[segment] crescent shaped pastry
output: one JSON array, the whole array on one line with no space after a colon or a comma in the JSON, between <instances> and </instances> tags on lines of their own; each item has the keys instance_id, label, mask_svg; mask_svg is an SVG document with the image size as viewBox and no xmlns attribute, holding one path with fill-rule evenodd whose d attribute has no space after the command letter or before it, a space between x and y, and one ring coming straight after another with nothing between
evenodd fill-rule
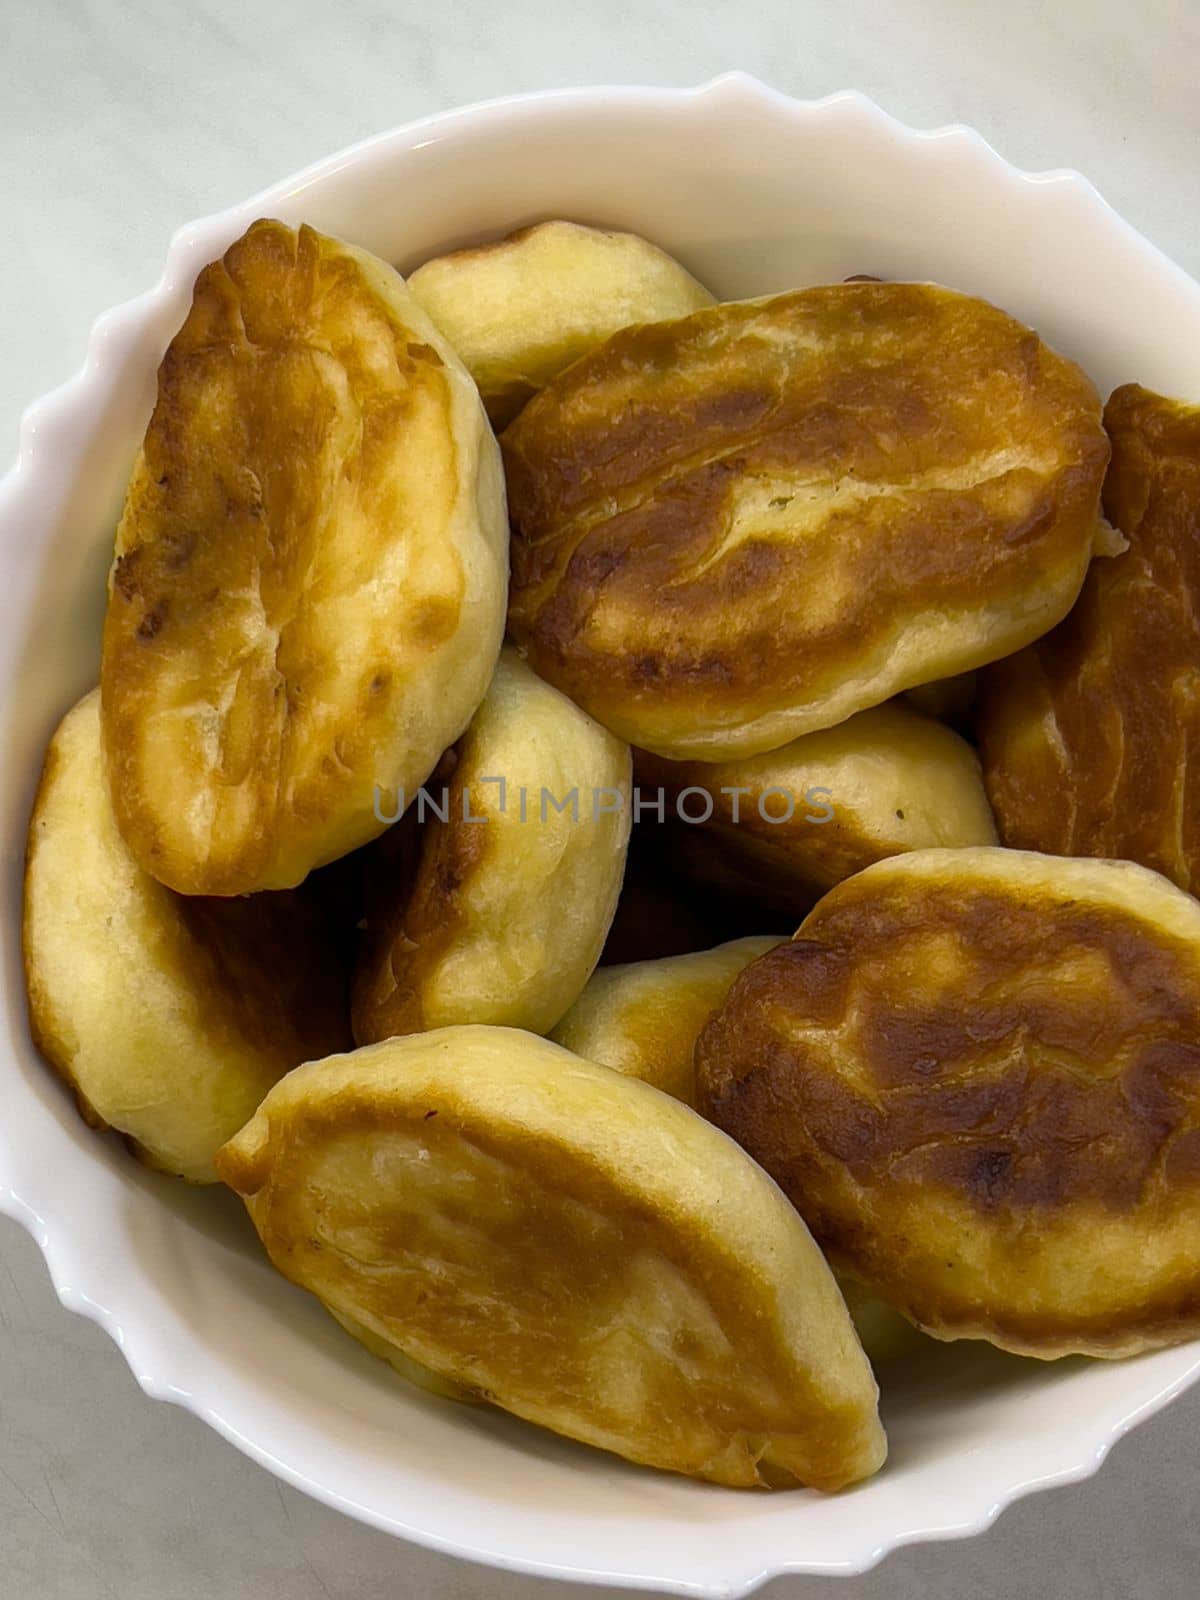
<instances>
[{"instance_id":1,"label":"crescent shaped pastry","mask_svg":"<svg viewBox=\"0 0 1200 1600\"><path fill-rule=\"evenodd\" d=\"M585 1061L529 1033L491 1027L457 1027L401 1038L303 1067L281 1082L219 1158L220 1174L241 1196L273 1262L287 1276L428 1368L526 1419L635 1461L733 1486L801 1484L836 1489L875 1472L886 1454L873 1378L832 1275L804 1225L773 1183L732 1142L689 1109L638 1080Z\"/></svg>"},{"instance_id":2,"label":"crescent shaped pastry","mask_svg":"<svg viewBox=\"0 0 1200 1600\"><path fill-rule=\"evenodd\" d=\"M407 832L374 895L365 944L354 983L353 1030L359 1044L424 1029L477 1021L548 1032L580 994L599 958L620 894L630 830L630 753L628 747L531 671L512 650L504 650L484 702L450 760L448 781L429 786L430 809L423 823L417 820L424 800L409 796L409 814L396 825Z\"/></svg>"},{"instance_id":3,"label":"crescent shaped pastry","mask_svg":"<svg viewBox=\"0 0 1200 1600\"><path fill-rule=\"evenodd\" d=\"M998 840L976 753L958 734L898 699L862 712L835 727L804 735L775 751L721 762L669 761L638 752L635 772L642 788L661 786L670 799L667 850L676 867L698 885L753 899L799 917L821 893L874 861L914 849L992 845Z\"/></svg>"}]
</instances>

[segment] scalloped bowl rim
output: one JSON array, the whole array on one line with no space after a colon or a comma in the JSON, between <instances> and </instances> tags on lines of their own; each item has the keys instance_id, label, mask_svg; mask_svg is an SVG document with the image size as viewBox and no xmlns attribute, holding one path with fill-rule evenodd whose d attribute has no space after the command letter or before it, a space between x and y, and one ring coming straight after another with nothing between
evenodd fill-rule
<instances>
[{"instance_id":1,"label":"scalloped bowl rim","mask_svg":"<svg viewBox=\"0 0 1200 1600\"><path fill-rule=\"evenodd\" d=\"M1154 1358L1163 1371L1116 1411L1083 1416L1070 1447L1042 1471L1025 1471L939 1517L916 1504L903 1525L893 1524L879 1539L866 1532L840 1552L778 1554L763 1558L730 1549L721 1571L708 1559L702 1572L683 1550L674 1571L651 1558L620 1561L540 1559L536 1550L493 1543L477 1530L455 1536L359 1502L274 1451L236 1420L238 1395L226 1406L218 1382L176 1381L198 1362L161 1343L151 1327L139 1323L137 1303L119 1304L92 1280L75 1241L80 1219L33 1157L18 1150L8 1117L0 1128L0 1212L23 1224L40 1248L63 1307L96 1323L113 1339L145 1394L188 1409L241 1451L299 1489L374 1526L440 1551L514 1570L579 1581L646 1587L721 1600L744 1595L776 1575L863 1573L894 1549L914 1542L967 1537L987 1529L1007 1506L1027 1493L1084 1479L1097 1470L1116 1441L1200 1378L1200 1346L1182 1347ZM1086 178L1067 168L1027 173L1008 163L975 131L959 123L922 131L905 126L857 91L844 91L813 101L798 101L736 71L693 88L605 87L554 90L490 100L417 120L362 140L241 202L180 227L172 239L156 286L100 315L91 329L84 364L72 377L27 407L21 418L17 460L0 484L0 548L7 560L10 527L20 496L48 479L40 446L65 430L85 434L94 426L113 347L162 318L200 268L251 220L387 151L414 152L480 125L497 125L511 114L551 115L560 107L671 113L690 104L785 119L844 119L894 147L965 151L995 183L1049 189L1108 230L1140 267L1184 303L1191 298L1200 328L1200 287L1119 217ZM12 995L13 929L6 925L9 991ZM14 1064L0 1051L0 1072Z\"/></svg>"}]
</instances>

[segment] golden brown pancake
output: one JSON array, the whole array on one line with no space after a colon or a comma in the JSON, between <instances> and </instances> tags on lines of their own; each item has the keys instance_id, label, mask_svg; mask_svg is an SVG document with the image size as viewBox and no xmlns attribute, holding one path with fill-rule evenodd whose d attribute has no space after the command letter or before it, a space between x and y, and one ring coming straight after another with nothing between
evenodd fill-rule
<instances>
[{"instance_id":1,"label":"golden brown pancake","mask_svg":"<svg viewBox=\"0 0 1200 1600\"><path fill-rule=\"evenodd\" d=\"M1054 626L1074 602L1091 556L1107 449L1096 393L1083 373L1014 320L983 302L930 285L854 283L712 308L678 321L622 331L547 385L503 436L514 539L510 629L538 671L629 742L668 757L720 760L768 751L926 681L957 674L1014 651Z\"/></svg>"},{"instance_id":2,"label":"golden brown pancake","mask_svg":"<svg viewBox=\"0 0 1200 1600\"><path fill-rule=\"evenodd\" d=\"M581 994L551 1034L552 1039L579 1056L637 1078L690 1105L695 1105L693 1050L696 1037L747 964L779 943L778 937L746 937L706 950L665 958L604 967L594 973Z\"/></svg>"},{"instance_id":3,"label":"golden brown pancake","mask_svg":"<svg viewBox=\"0 0 1200 1600\"><path fill-rule=\"evenodd\" d=\"M93 691L68 713L50 743L29 830L24 897L24 962L31 1029L37 1049L73 1089L86 1121L119 1130L149 1164L198 1182L214 1182L213 1153L245 1122L274 1081L303 1060L345 1048L349 1038L346 972L312 907L296 892L229 901L177 896L141 870L117 833L103 773L98 692Z\"/></svg>"},{"instance_id":4,"label":"golden brown pancake","mask_svg":"<svg viewBox=\"0 0 1200 1600\"><path fill-rule=\"evenodd\" d=\"M718 763L669 761L638 752L635 771L642 791L664 789L668 803L668 846L674 863L698 884L730 894L742 894L792 914L796 922L822 892L876 860L913 849L995 844L996 833L976 754L962 738L943 725L897 700L862 712L834 728L804 735L776 751Z\"/></svg>"},{"instance_id":5,"label":"golden brown pancake","mask_svg":"<svg viewBox=\"0 0 1200 1600\"><path fill-rule=\"evenodd\" d=\"M987 784L1004 843L1061 854L1128 858L1161 872L1185 889L1200 890L1200 408L1165 399L1135 386L1115 392L1104 414L1114 451L1104 490L1105 513L1130 542L1126 552L1093 565L1077 605L1053 633L983 675L979 731Z\"/></svg>"},{"instance_id":6,"label":"golden brown pancake","mask_svg":"<svg viewBox=\"0 0 1200 1600\"><path fill-rule=\"evenodd\" d=\"M703 1118L646 1084L583 1060L531 1034L501 1028L459 1027L397 1039L301 1068L277 1087L218 1159L222 1176L241 1196L273 1262L284 1274L423 1365L526 1419L634 1461L735 1486L796 1484L836 1489L876 1471L886 1454L873 1379L834 1280L802 1221L760 1169Z\"/></svg>"},{"instance_id":7,"label":"golden brown pancake","mask_svg":"<svg viewBox=\"0 0 1200 1600\"><path fill-rule=\"evenodd\" d=\"M430 808L388 881L381 884L354 984L354 1036L360 1044L425 1029L475 1021L549 1031L579 995L599 958L620 892L630 828L630 756L629 747L535 675L512 650L503 651L487 696L456 751L447 786L430 785L428 796L445 814L444 820Z\"/></svg>"},{"instance_id":8,"label":"golden brown pancake","mask_svg":"<svg viewBox=\"0 0 1200 1600\"><path fill-rule=\"evenodd\" d=\"M492 421L499 428L512 419L529 398L565 367L625 326L683 316L714 303L713 298L675 259L639 236L557 220L524 228L490 244L459 250L425 263L407 279L412 294L460 355L478 386Z\"/></svg>"},{"instance_id":9,"label":"golden brown pancake","mask_svg":"<svg viewBox=\"0 0 1200 1600\"><path fill-rule=\"evenodd\" d=\"M1200 906L1166 880L1133 864L986 849L920 852L883 861L830 891L794 938L748 967L696 1044L698 1105L776 1177L839 1269L846 1270L940 1339L977 1338L1043 1359L1074 1353L1119 1357L1200 1335Z\"/></svg>"},{"instance_id":10,"label":"golden brown pancake","mask_svg":"<svg viewBox=\"0 0 1200 1600\"><path fill-rule=\"evenodd\" d=\"M198 277L190 312L159 367L157 402L129 485L111 577L101 676L104 736L117 823L139 866L181 893L225 895L296 885L313 868L347 853L383 831L373 812L374 787L416 787L464 728L487 688L503 630L507 531L499 456L472 381L394 271L375 257L312 231L261 220Z\"/></svg>"}]
</instances>

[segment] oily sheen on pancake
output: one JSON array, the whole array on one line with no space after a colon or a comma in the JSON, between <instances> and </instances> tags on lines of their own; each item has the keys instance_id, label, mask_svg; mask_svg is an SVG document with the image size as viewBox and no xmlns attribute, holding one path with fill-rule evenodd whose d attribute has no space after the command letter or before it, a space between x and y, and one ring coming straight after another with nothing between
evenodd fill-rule
<instances>
[{"instance_id":1,"label":"oily sheen on pancake","mask_svg":"<svg viewBox=\"0 0 1200 1600\"><path fill-rule=\"evenodd\" d=\"M754 899L799 917L819 894L874 861L912 849L995 844L996 834L975 751L952 730L896 700L857 714L837 727L804 735L777 750L725 762L670 761L639 752L635 770L641 788L662 786L670 800L667 846L674 864L697 884Z\"/></svg>"},{"instance_id":2,"label":"oily sheen on pancake","mask_svg":"<svg viewBox=\"0 0 1200 1600\"><path fill-rule=\"evenodd\" d=\"M802 1222L773 1184L735 1145L693 1112L644 1083L579 1058L531 1034L503 1028L456 1027L396 1039L304 1067L280 1083L218 1159L222 1178L242 1195L271 1259L284 1274L423 1365L528 1420L639 1462L733 1486L805 1484L832 1490L871 1474L885 1457L874 1381L831 1273Z\"/></svg>"},{"instance_id":3,"label":"oily sheen on pancake","mask_svg":"<svg viewBox=\"0 0 1200 1600\"><path fill-rule=\"evenodd\" d=\"M1183 405L1132 385L1115 391L1104 414L1114 451L1104 490L1105 513L1130 543L1125 553L1094 564L1075 609L1049 636L984 674L979 732L988 788L1005 844L1063 854L1127 858L1156 869L1190 892L1200 889L1200 465L1200 407Z\"/></svg>"},{"instance_id":4,"label":"oily sheen on pancake","mask_svg":"<svg viewBox=\"0 0 1200 1600\"><path fill-rule=\"evenodd\" d=\"M1200 905L1161 877L1133 864L988 849L913 853L880 863L830 891L792 941L746 969L696 1045L699 1104L778 1180L838 1267L847 1269L927 1331L943 1338L978 1337L1023 1354L1121 1356L1200 1335Z\"/></svg>"},{"instance_id":5,"label":"oily sheen on pancake","mask_svg":"<svg viewBox=\"0 0 1200 1600\"><path fill-rule=\"evenodd\" d=\"M522 229L496 242L453 252L423 264L407 280L412 293L458 353L477 384L493 423L499 428L512 419L531 396L570 363L623 327L682 316L713 303L713 297L672 257L639 236L557 220Z\"/></svg>"},{"instance_id":6,"label":"oily sheen on pancake","mask_svg":"<svg viewBox=\"0 0 1200 1600\"><path fill-rule=\"evenodd\" d=\"M118 530L103 643L102 692L104 735L117 824L140 866L185 893L232 895L297 884L313 868L355 849L382 831L372 804L374 785L416 787L463 729L487 689L503 630L507 530L499 456L472 381L394 271L380 260L308 229L263 220L199 275L190 312L162 361L155 406Z\"/></svg>"},{"instance_id":7,"label":"oily sheen on pancake","mask_svg":"<svg viewBox=\"0 0 1200 1600\"><path fill-rule=\"evenodd\" d=\"M576 999L598 961L620 892L630 830L630 754L628 746L534 674L512 650L504 650L485 699L449 763L446 784L430 783L429 797L445 814L404 818L397 827L412 831L372 894L366 943L355 980L354 1033L359 1044L429 1028L479 1021L548 1032Z\"/></svg>"},{"instance_id":8,"label":"oily sheen on pancake","mask_svg":"<svg viewBox=\"0 0 1200 1600\"><path fill-rule=\"evenodd\" d=\"M681 320L623 331L553 380L507 429L503 438L514 539L510 629L536 670L630 742L669 757L717 760L769 750L921 683L968 670L1020 648L1052 627L1074 602L1092 554L1107 447L1094 388L1082 373L1009 316L980 301L931 285L852 283L711 308Z\"/></svg>"},{"instance_id":9,"label":"oily sheen on pancake","mask_svg":"<svg viewBox=\"0 0 1200 1600\"><path fill-rule=\"evenodd\" d=\"M68 713L51 741L30 825L26 866L23 933L26 984L32 1033L39 1051L71 1086L87 1121L119 1130L150 1164L198 1182L214 1182L213 1153L247 1120L271 1084L302 1060L344 1048L348 1042L346 973L312 908L297 892L230 901L179 897L140 869L116 830L103 773L98 692L93 691Z\"/></svg>"}]
</instances>

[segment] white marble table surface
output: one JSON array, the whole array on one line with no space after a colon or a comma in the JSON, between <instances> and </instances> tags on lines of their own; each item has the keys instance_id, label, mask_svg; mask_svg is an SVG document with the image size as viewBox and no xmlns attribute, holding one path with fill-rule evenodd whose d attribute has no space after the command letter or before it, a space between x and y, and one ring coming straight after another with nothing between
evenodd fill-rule
<instances>
[{"instance_id":1,"label":"white marble table surface","mask_svg":"<svg viewBox=\"0 0 1200 1600\"><path fill-rule=\"evenodd\" d=\"M1023 167L1078 166L1167 253L1199 275L1200 7L1178 0L1010 0L1003 6L948 0L517 0L502 6L479 0L190 0L0 0L0 170L9 242L0 252L0 452L11 456L20 408L76 368L94 315L152 283L171 229L361 136L454 103L525 89L592 82L691 83L738 65L801 97L854 85L917 126L967 120ZM392 1600L550 1600L613 1596L493 1572L417 1551L350 1522L281 1485L182 1412L144 1399L104 1335L60 1310L35 1247L13 1223L0 1222L0 1594L12 1600ZM1120 1445L1098 1479L1021 1503L981 1539L902 1552L862 1580L787 1580L766 1591L771 1600L1042 1600L1193 1600L1200 1591L1200 1389Z\"/></svg>"}]
</instances>

